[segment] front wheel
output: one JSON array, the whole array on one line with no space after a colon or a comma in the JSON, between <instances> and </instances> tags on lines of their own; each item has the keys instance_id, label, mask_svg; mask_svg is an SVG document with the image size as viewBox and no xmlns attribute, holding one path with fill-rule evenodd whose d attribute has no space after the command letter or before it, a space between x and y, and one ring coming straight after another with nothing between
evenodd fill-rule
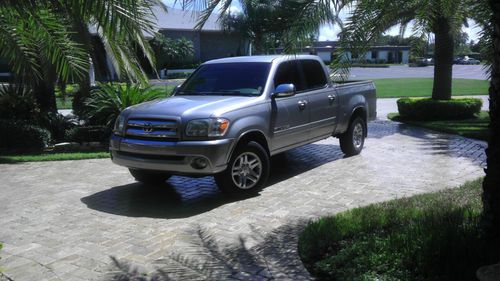
<instances>
[{"instance_id":1,"label":"front wheel","mask_svg":"<svg viewBox=\"0 0 500 281\"><path fill-rule=\"evenodd\" d=\"M356 117L356 118L352 120L346 132L339 137L341 151L348 156L352 156L357 155L361 152L363 148L366 135L366 131L367 125L365 120L360 117Z\"/></svg>"},{"instance_id":2,"label":"front wheel","mask_svg":"<svg viewBox=\"0 0 500 281\"><path fill-rule=\"evenodd\" d=\"M227 168L224 172L215 175L215 180L220 189L224 192L235 195L245 195L257 192L263 187L269 175L270 163L268 154L262 146L255 142L248 142L247 144L238 146L232 156Z\"/></svg>"},{"instance_id":3,"label":"front wheel","mask_svg":"<svg viewBox=\"0 0 500 281\"><path fill-rule=\"evenodd\" d=\"M155 185L164 184L166 180L168 180L171 176L171 175L163 172L151 171L147 170L135 169L129 169L129 170L131 174L136 180L145 184L151 185Z\"/></svg>"}]
</instances>

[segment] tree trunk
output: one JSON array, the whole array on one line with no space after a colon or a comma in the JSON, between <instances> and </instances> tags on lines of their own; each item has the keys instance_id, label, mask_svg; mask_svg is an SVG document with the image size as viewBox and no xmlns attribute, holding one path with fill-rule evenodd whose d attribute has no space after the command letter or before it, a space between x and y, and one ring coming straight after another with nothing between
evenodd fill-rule
<instances>
[{"instance_id":1,"label":"tree trunk","mask_svg":"<svg viewBox=\"0 0 500 281\"><path fill-rule=\"evenodd\" d=\"M254 42L255 54L257 55L261 55L264 53L263 40L263 34L259 33L255 33Z\"/></svg>"},{"instance_id":2,"label":"tree trunk","mask_svg":"<svg viewBox=\"0 0 500 281\"><path fill-rule=\"evenodd\" d=\"M495 0L489 0L490 6L493 11L492 25L494 56L491 71L491 79L489 91L490 129L490 137L486 151L487 163L487 169L485 169L486 176L483 182L483 224L487 234L493 237L500 237L500 145L500 117L498 113L498 103L500 96L500 3Z\"/></svg>"},{"instance_id":3,"label":"tree trunk","mask_svg":"<svg viewBox=\"0 0 500 281\"><path fill-rule=\"evenodd\" d=\"M57 76L55 71L48 63L43 74L43 79L36 83L33 88L36 101L39 107L41 112L46 113L48 112L57 113L57 107L55 93L55 85L57 78Z\"/></svg>"},{"instance_id":4,"label":"tree trunk","mask_svg":"<svg viewBox=\"0 0 500 281\"><path fill-rule=\"evenodd\" d=\"M78 82L79 86L79 90L75 94L72 103L73 110L74 114L80 118L83 118L85 115L85 106L84 104L86 100L90 95L90 78L88 73L87 73L81 77ZM73 27L75 31L74 37L76 42L77 42L86 49L90 56L94 51L91 42L91 36L89 32L88 27L86 23L82 21L76 16L73 21Z\"/></svg>"},{"instance_id":5,"label":"tree trunk","mask_svg":"<svg viewBox=\"0 0 500 281\"><path fill-rule=\"evenodd\" d=\"M444 17L438 17L434 25L435 41L434 64L435 64L432 97L434 99L443 100L447 100L451 99L452 73L454 46L454 40L449 19Z\"/></svg>"}]
</instances>

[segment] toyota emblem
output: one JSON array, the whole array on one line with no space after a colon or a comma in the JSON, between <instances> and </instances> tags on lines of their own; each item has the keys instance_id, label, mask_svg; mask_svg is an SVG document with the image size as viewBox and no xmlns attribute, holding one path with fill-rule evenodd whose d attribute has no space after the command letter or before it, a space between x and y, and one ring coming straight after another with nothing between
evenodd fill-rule
<instances>
[{"instance_id":1,"label":"toyota emblem","mask_svg":"<svg viewBox=\"0 0 500 281\"><path fill-rule=\"evenodd\" d=\"M151 133L154 129L153 125L149 122L145 123L144 122L143 131L147 133Z\"/></svg>"}]
</instances>

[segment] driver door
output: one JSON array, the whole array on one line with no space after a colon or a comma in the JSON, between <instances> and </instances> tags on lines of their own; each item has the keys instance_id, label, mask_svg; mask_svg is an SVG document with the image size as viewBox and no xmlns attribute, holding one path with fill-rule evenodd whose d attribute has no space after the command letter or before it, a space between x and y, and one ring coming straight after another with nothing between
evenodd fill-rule
<instances>
[{"instance_id":1,"label":"driver door","mask_svg":"<svg viewBox=\"0 0 500 281\"><path fill-rule=\"evenodd\" d=\"M272 146L271 150L273 151L286 149L302 143L309 139L309 130L307 125L309 122L310 114L308 97L303 92L305 85L304 81L300 72L299 64L297 60L284 62L279 65L274 78L274 87L283 84L294 84L297 93L293 96L287 97L274 97L271 103L272 109L271 127L273 138Z\"/></svg>"}]
</instances>

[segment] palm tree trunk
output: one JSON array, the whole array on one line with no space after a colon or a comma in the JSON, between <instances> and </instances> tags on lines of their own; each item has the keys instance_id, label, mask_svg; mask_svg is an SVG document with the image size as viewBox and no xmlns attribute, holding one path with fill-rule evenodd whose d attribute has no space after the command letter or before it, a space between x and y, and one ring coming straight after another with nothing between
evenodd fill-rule
<instances>
[{"instance_id":1,"label":"palm tree trunk","mask_svg":"<svg viewBox=\"0 0 500 281\"><path fill-rule=\"evenodd\" d=\"M78 81L79 89L77 93L75 93L72 104L74 114L79 117L83 118L85 114L85 108L84 104L86 99L90 96L90 78L88 74L86 74ZM77 42L87 50L91 56L93 52L91 41L91 36L89 32L87 24L79 19L77 16L73 20L73 27L75 31L75 41Z\"/></svg>"},{"instance_id":2,"label":"palm tree trunk","mask_svg":"<svg viewBox=\"0 0 500 281\"><path fill-rule=\"evenodd\" d=\"M435 37L435 43L434 62L435 66L434 71L434 76L432 96L433 99L443 100L447 100L451 99L452 75L454 40L449 19L444 17L439 17L436 21L434 29Z\"/></svg>"},{"instance_id":3,"label":"palm tree trunk","mask_svg":"<svg viewBox=\"0 0 500 281\"><path fill-rule=\"evenodd\" d=\"M487 161L487 169L485 169L486 175L483 184L483 224L487 233L491 236L500 236L500 144L500 116L498 110L498 104L500 97L500 3L495 0L490 0L489 2L493 12L492 24L494 56L491 71L491 79L489 91L490 129L491 134L486 151Z\"/></svg>"},{"instance_id":4,"label":"palm tree trunk","mask_svg":"<svg viewBox=\"0 0 500 281\"><path fill-rule=\"evenodd\" d=\"M57 112L57 107L55 95L55 85L57 78L55 70L47 64L44 71L43 76L43 80L38 81L33 87L34 91L34 95L41 112L46 113L50 112L55 113Z\"/></svg>"}]
</instances>

